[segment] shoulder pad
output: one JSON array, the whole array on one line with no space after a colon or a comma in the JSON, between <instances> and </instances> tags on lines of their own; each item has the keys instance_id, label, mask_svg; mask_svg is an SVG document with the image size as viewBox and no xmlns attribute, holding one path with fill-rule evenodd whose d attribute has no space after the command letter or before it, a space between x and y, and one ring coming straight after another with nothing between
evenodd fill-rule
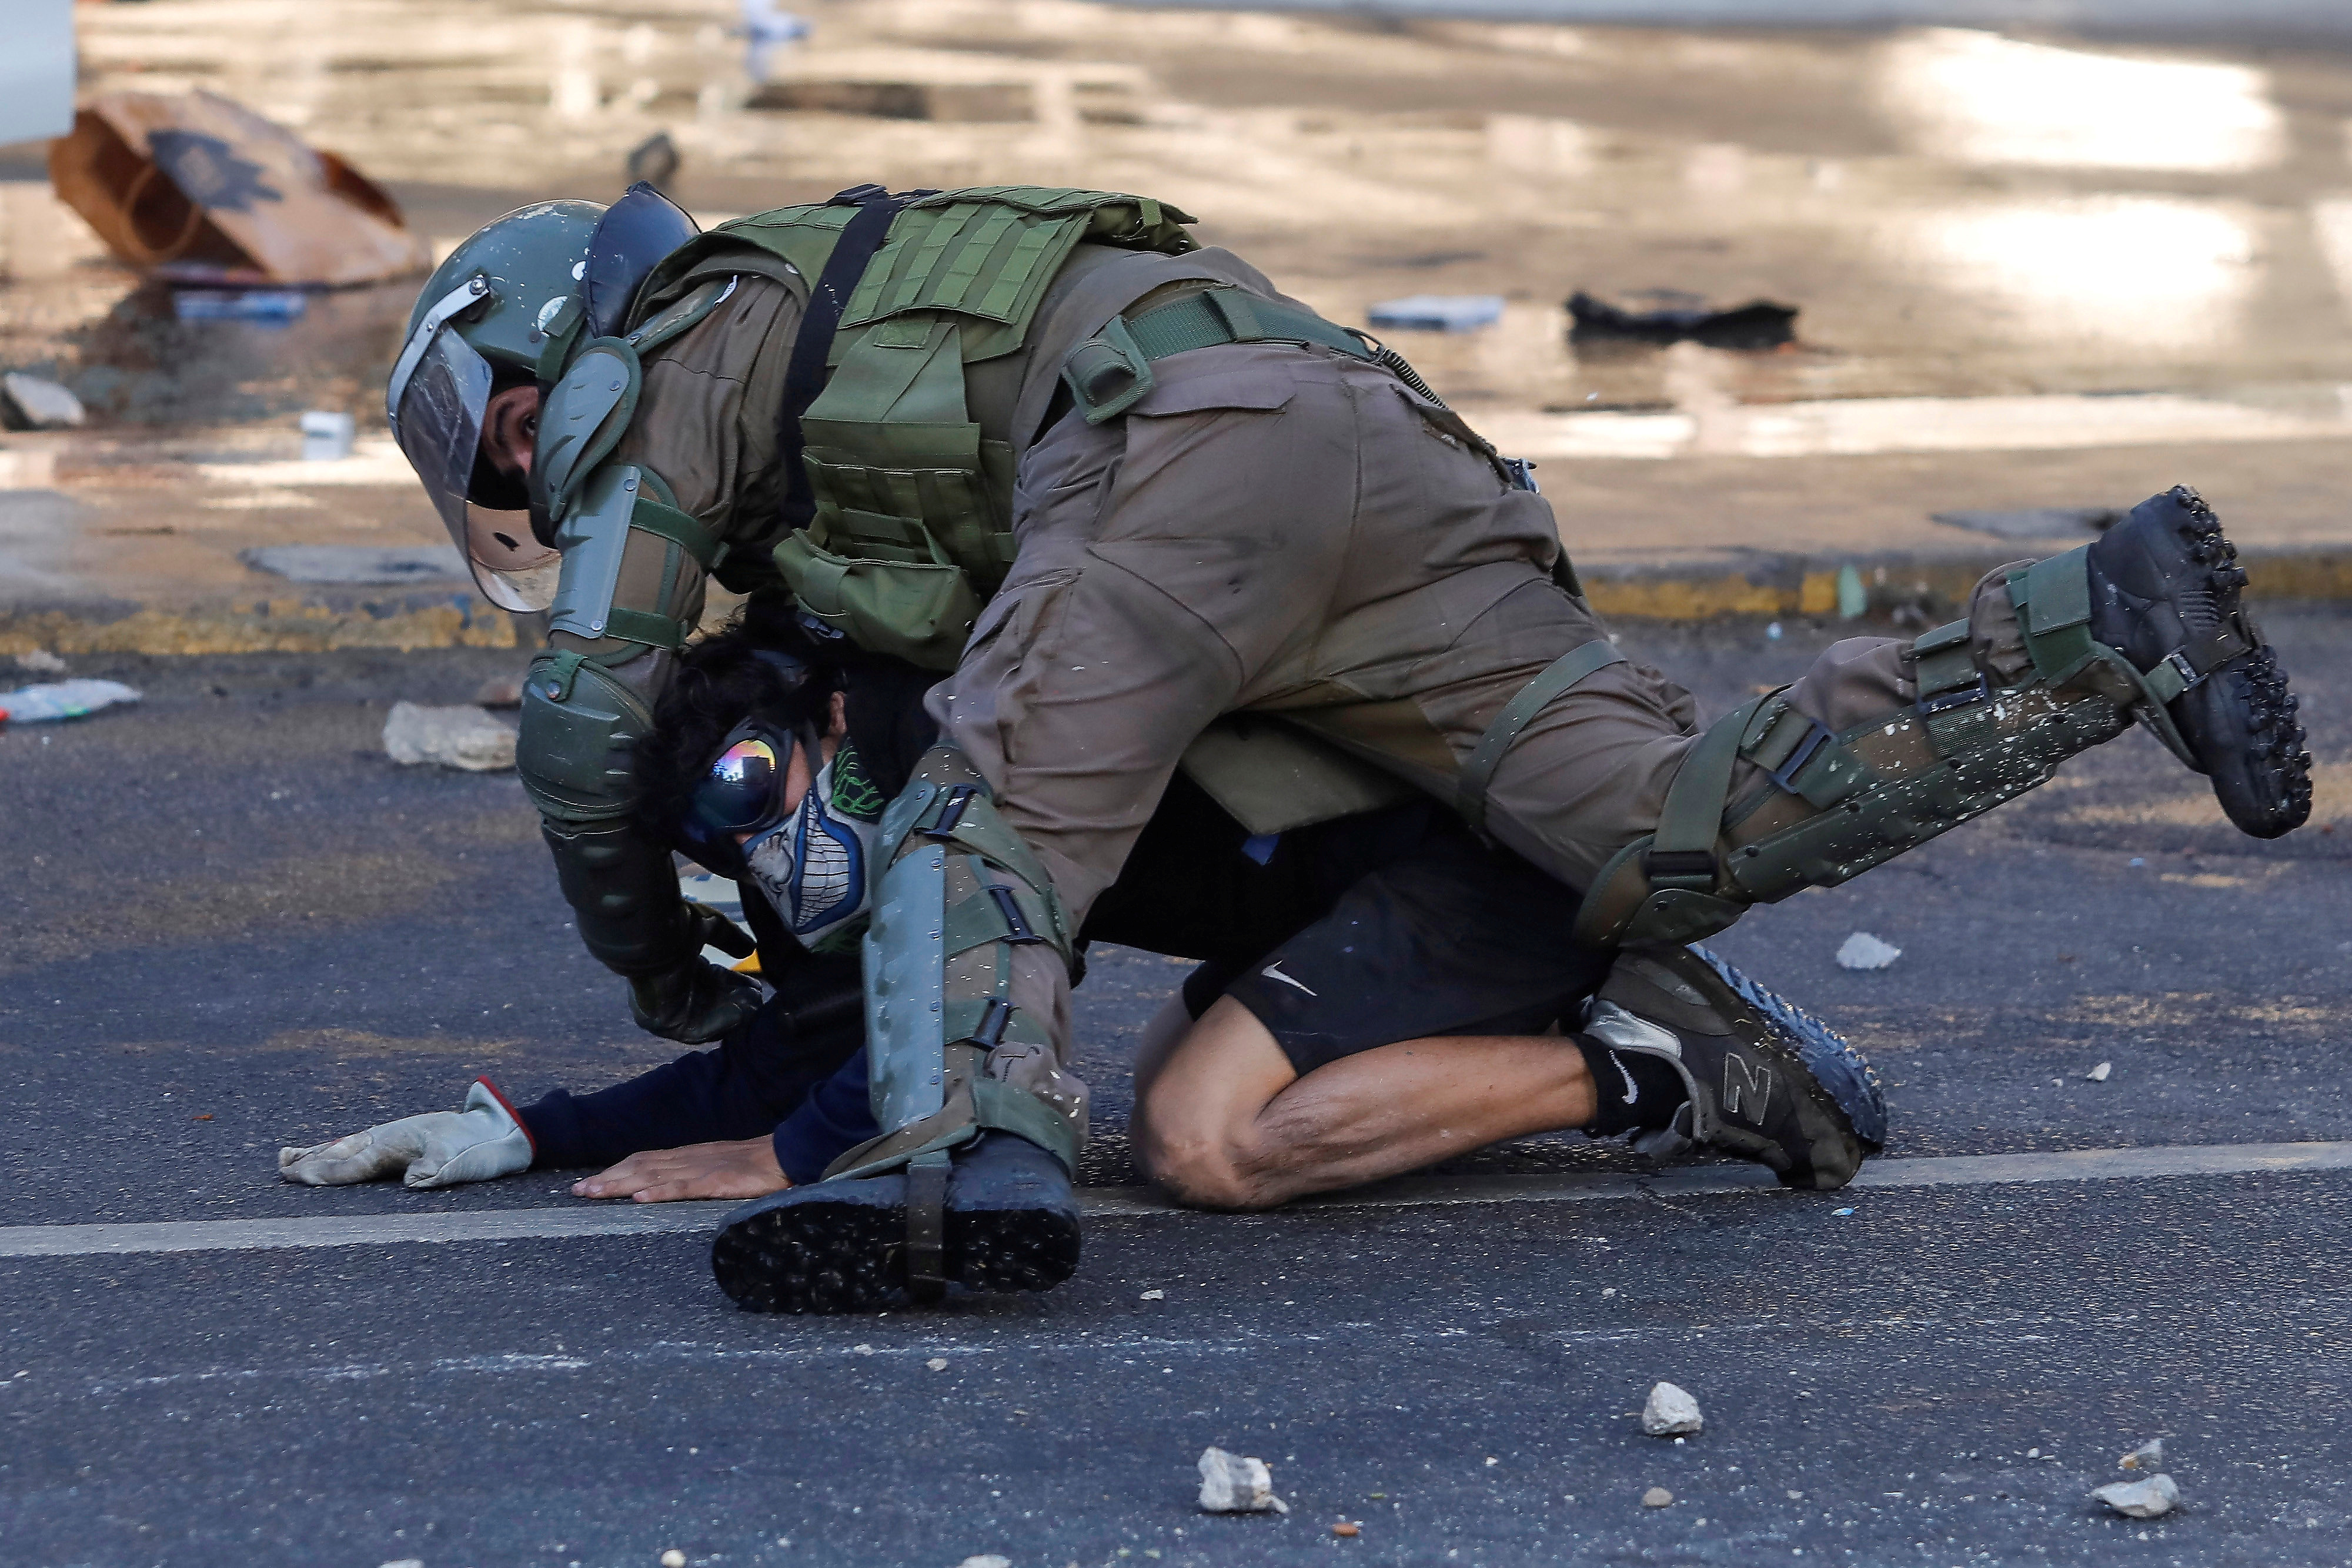
<instances>
[{"instance_id":1,"label":"shoulder pad","mask_svg":"<svg viewBox=\"0 0 2352 1568\"><path fill-rule=\"evenodd\" d=\"M709 280L647 319L626 334L625 340L643 355L650 352L697 326L737 290L740 277L731 275Z\"/></svg>"},{"instance_id":2,"label":"shoulder pad","mask_svg":"<svg viewBox=\"0 0 2352 1568\"><path fill-rule=\"evenodd\" d=\"M634 414L640 385L640 369L635 349L621 339L598 339L583 349L561 380L549 391L541 410L533 460L535 484L544 491L550 519L561 523L581 482L614 448Z\"/></svg>"}]
</instances>

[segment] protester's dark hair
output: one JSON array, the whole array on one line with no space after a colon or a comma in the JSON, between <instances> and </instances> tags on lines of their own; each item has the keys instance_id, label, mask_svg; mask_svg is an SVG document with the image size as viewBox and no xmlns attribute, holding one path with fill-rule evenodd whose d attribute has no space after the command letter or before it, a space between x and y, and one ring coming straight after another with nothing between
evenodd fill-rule
<instances>
[{"instance_id":1,"label":"protester's dark hair","mask_svg":"<svg viewBox=\"0 0 2352 1568\"><path fill-rule=\"evenodd\" d=\"M632 767L638 795L635 814L639 831L655 841L685 849L678 828L726 734L754 715L788 732L828 728L830 696L842 686L841 670L784 618L746 612L722 631L688 646L654 708L652 729L636 744Z\"/></svg>"}]
</instances>

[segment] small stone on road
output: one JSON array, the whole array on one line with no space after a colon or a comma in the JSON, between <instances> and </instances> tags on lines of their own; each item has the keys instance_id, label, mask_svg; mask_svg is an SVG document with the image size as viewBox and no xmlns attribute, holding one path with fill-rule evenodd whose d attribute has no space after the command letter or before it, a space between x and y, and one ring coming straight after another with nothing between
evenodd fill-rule
<instances>
[{"instance_id":1,"label":"small stone on road","mask_svg":"<svg viewBox=\"0 0 2352 1568\"><path fill-rule=\"evenodd\" d=\"M434 765L470 771L493 771L514 767L517 731L477 706L431 707L403 702L394 704L387 718L383 736L385 751L394 762L405 766Z\"/></svg>"},{"instance_id":2,"label":"small stone on road","mask_svg":"<svg viewBox=\"0 0 2352 1568\"><path fill-rule=\"evenodd\" d=\"M1696 1435L1703 1429L1703 1417L1696 1398L1679 1385L1661 1381L1653 1387L1642 1414L1643 1429L1648 1436L1671 1437Z\"/></svg>"},{"instance_id":3,"label":"small stone on road","mask_svg":"<svg viewBox=\"0 0 2352 1568\"><path fill-rule=\"evenodd\" d=\"M1902 949L1887 943L1868 933L1857 931L1850 936L1838 950L1834 957L1840 967L1848 970L1875 970L1886 968L1900 956Z\"/></svg>"},{"instance_id":4,"label":"small stone on road","mask_svg":"<svg viewBox=\"0 0 2352 1568\"><path fill-rule=\"evenodd\" d=\"M1667 1488L1654 1486L1645 1491L1641 1500L1643 1506L1653 1509L1668 1507L1675 1501L1674 1495Z\"/></svg>"},{"instance_id":5,"label":"small stone on road","mask_svg":"<svg viewBox=\"0 0 2352 1568\"><path fill-rule=\"evenodd\" d=\"M1252 1457L1237 1456L1213 1446L1203 1450L1197 1463L1202 1479L1198 1505L1203 1511L1215 1512L1264 1511L1288 1512L1286 1505L1273 1494L1270 1469L1264 1460Z\"/></svg>"},{"instance_id":6,"label":"small stone on road","mask_svg":"<svg viewBox=\"0 0 2352 1568\"><path fill-rule=\"evenodd\" d=\"M2124 1456L2119 1462L2120 1468L2151 1472L2160 1469L2164 1462L2164 1447L2161 1438L2149 1441Z\"/></svg>"},{"instance_id":7,"label":"small stone on road","mask_svg":"<svg viewBox=\"0 0 2352 1568\"><path fill-rule=\"evenodd\" d=\"M2177 1485L2168 1474L2158 1473L2139 1481L2113 1483L2095 1490L2090 1495L2118 1513L2136 1519L2152 1519L2169 1513L2178 1503L2180 1494Z\"/></svg>"}]
</instances>

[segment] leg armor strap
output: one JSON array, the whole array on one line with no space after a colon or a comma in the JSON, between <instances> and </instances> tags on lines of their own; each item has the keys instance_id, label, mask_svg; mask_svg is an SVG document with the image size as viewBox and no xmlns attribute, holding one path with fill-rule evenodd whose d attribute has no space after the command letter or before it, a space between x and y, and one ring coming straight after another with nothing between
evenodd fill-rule
<instances>
[{"instance_id":1,"label":"leg armor strap","mask_svg":"<svg viewBox=\"0 0 2352 1568\"><path fill-rule=\"evenodd\" d=\"M1049 946L1067 966L1075 960L1066 913L1035 855L996 811L984 782L953 748L935 747L919 765L915 780L884 814L881 876L864 949L870 1078L881 1136L843 1155L826 1173L827 1178L875 1176L969 1141L983 1128L997 1128L1040 1145L1074 1170L1083 1134L1082 1118L987 1071L991 1057L1008 1047L1051 1051L1054 1043L1011 996L1013 947Z\"/></svg>"}]
</instances>

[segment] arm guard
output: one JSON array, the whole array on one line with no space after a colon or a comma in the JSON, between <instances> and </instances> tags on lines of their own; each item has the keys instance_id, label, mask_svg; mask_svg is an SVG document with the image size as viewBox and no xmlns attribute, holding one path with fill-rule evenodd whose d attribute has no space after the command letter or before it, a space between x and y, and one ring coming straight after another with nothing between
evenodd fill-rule
<instances>
[{"instance_id":1,"label":"arm guard","mask_svg":"<svg viewBox=\"0 0 2352 1568\"><path fill-rule=\"evenodd\" d=\"M539 654L526 681L517 760L523 787L540 810L564 896L575 912L580 935L592 955L619 974L635 977L671 967L698 954L700 946L667 851L641 838L626 820L632 803L631 751L651 725L646 701L614 672L572 652L550 649Z\"/></svg>"}]
</instances>

